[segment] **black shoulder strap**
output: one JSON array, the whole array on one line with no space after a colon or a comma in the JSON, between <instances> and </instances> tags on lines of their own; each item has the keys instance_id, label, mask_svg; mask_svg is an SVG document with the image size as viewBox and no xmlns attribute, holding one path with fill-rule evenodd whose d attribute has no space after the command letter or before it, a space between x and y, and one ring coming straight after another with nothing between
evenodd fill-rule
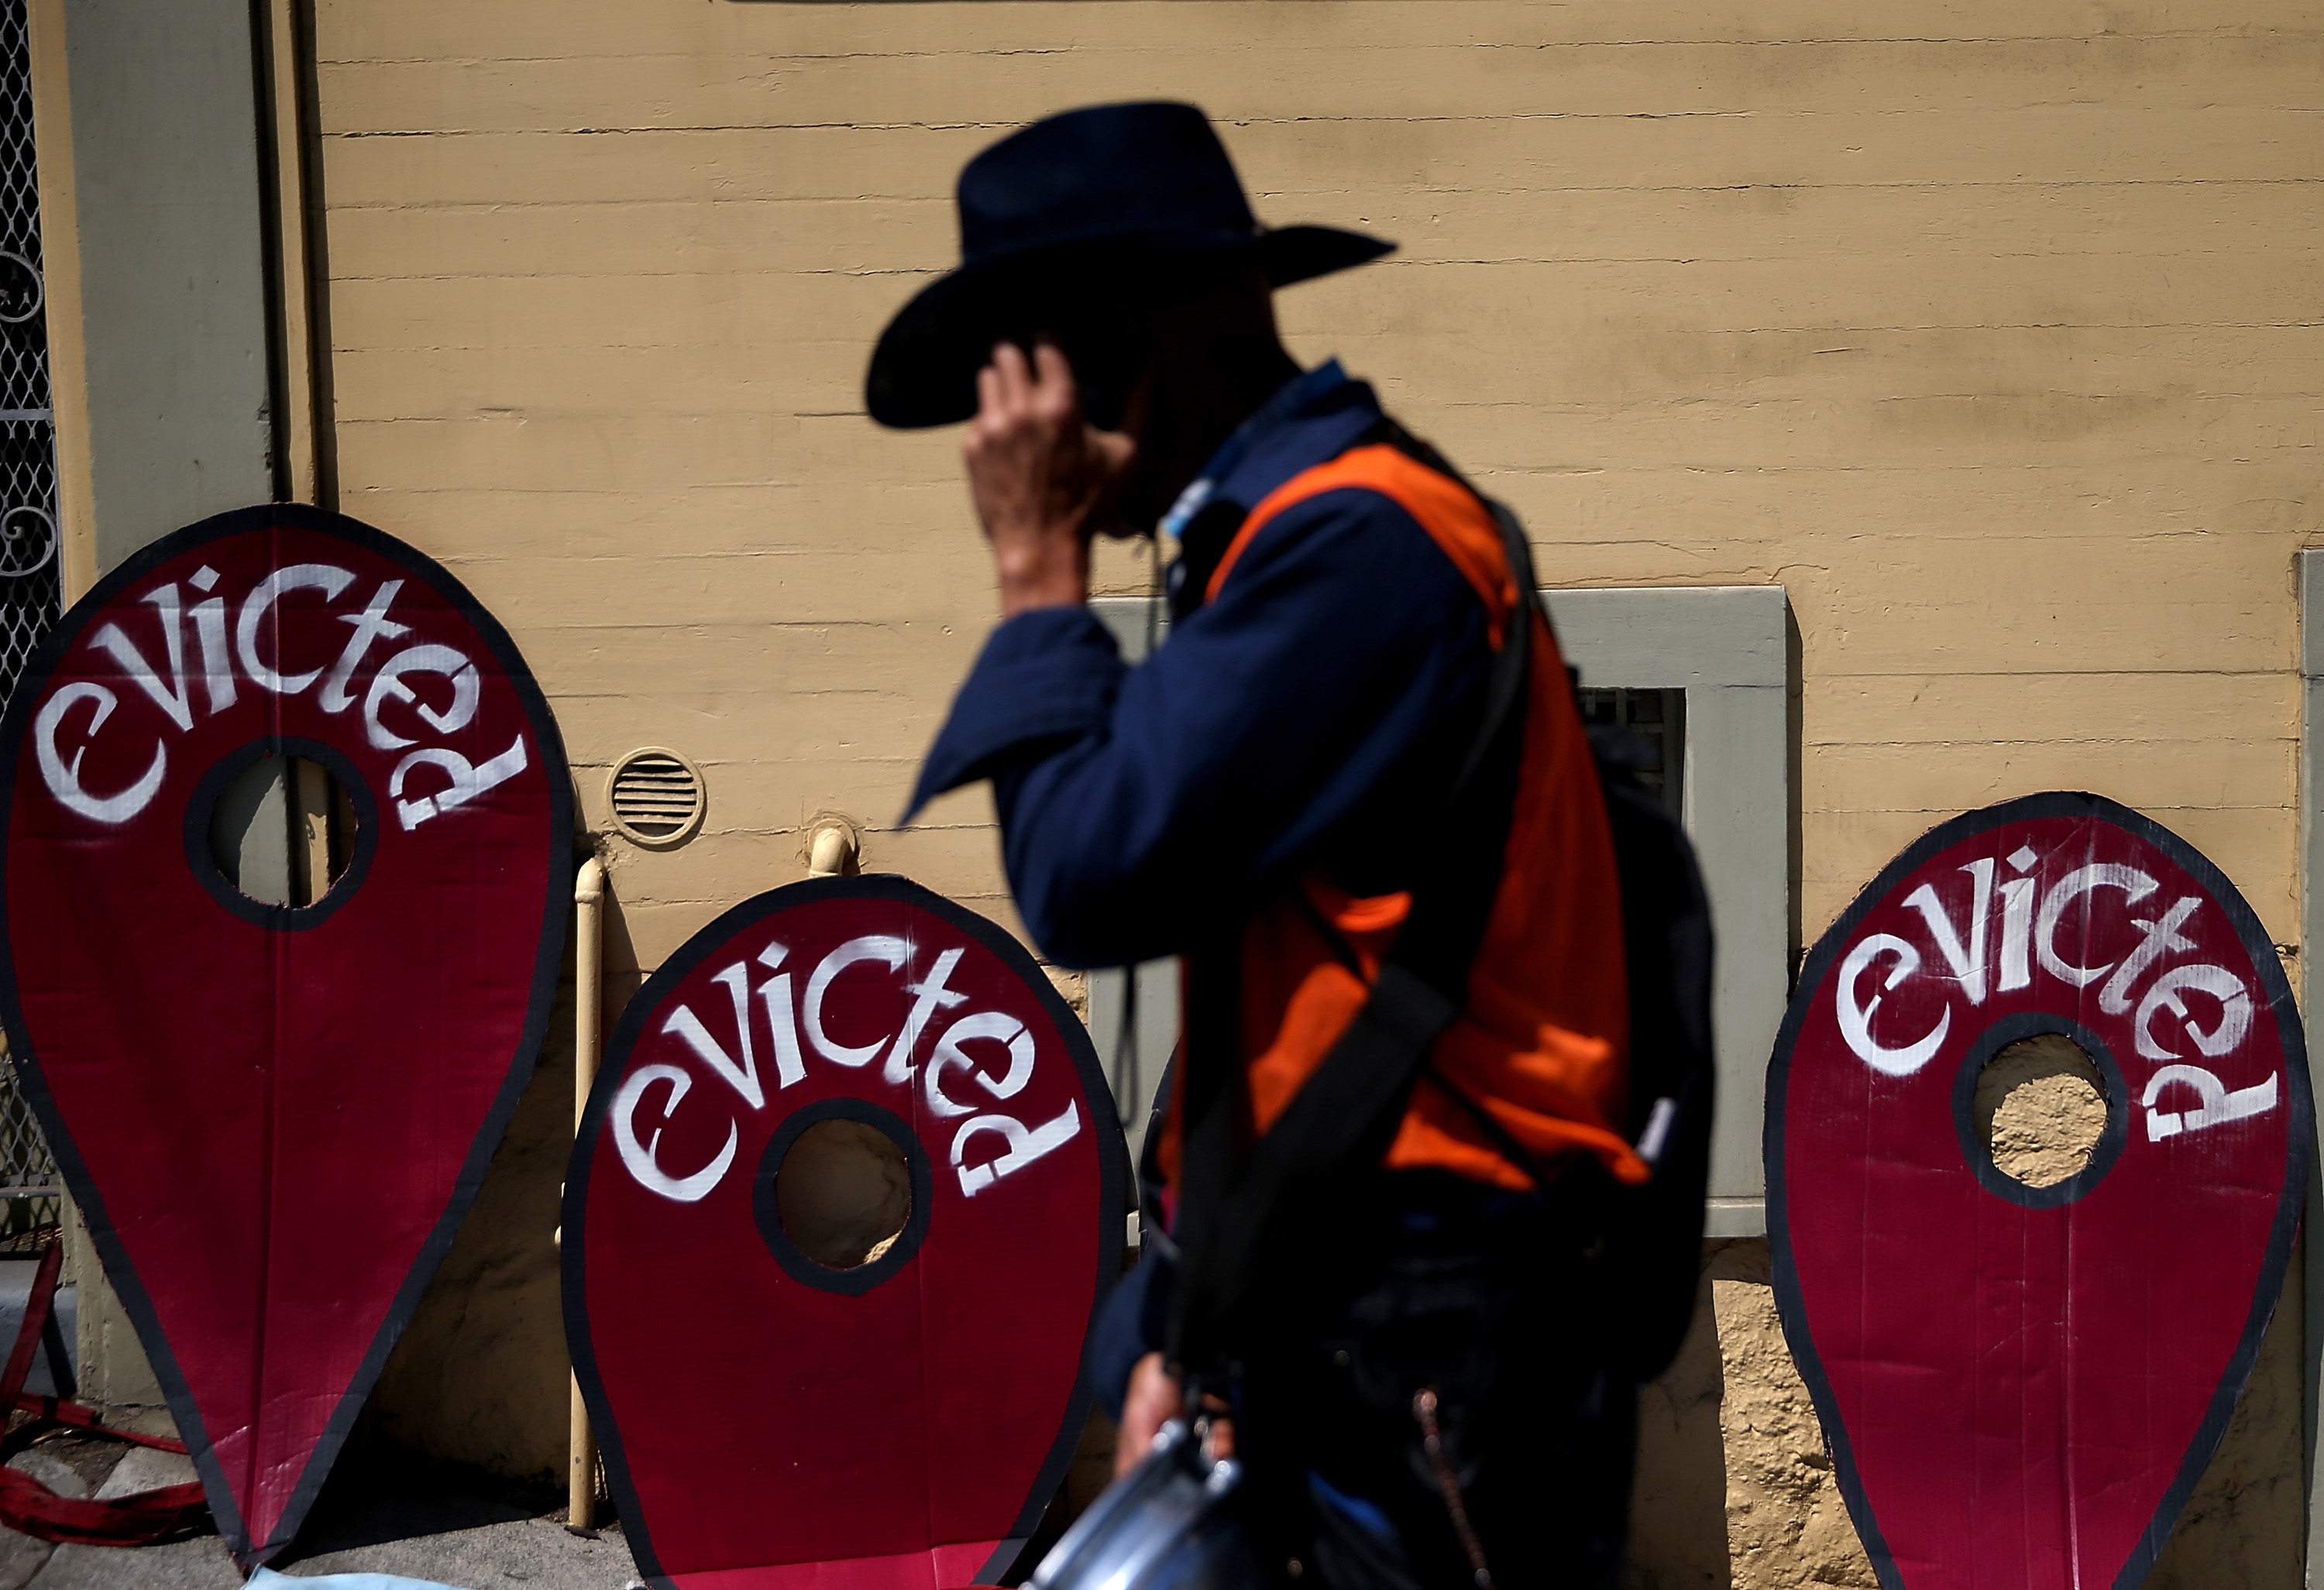
<instances>
[{"instance_id":1,"label":"black shoulder strap","mask_svg":"<svg viewBox=\"0 0 2324 1590\"><path fill-rule=\"evenodd\" d=\"M1358 1016L1238 1170L1234 1155L1241 1091L1233 1084L1240 1062L1239 942L1231 934L1195 957L1189 1011L1187 1126L1176 1234L1180 1255L1169 1347L1171 1359L1200 1376L1226 1369L1227 1328L1277 1233L1314 1214L1344 1174L1376 1164L1386 1151L1429 1049L1465 1004L1468 975L1499 890L1523 749L1535 586L1529 548L1514 514L1484 498L1494 516L1520 597L1491 667L1479 728L1456 777L1435 843L1414 887L1412 911ZM1431 454L1421 460L1451 474Z\"/></svg>"}]
</instances>

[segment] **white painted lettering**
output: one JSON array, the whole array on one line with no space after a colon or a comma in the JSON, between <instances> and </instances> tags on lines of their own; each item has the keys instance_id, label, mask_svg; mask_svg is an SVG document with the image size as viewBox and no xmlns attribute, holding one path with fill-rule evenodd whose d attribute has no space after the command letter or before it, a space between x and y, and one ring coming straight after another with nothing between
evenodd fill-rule
<instances>
[{"instance_id":1,"label":"white painted lettering","mask_svg":"<svg viewBox=\"0 0 2324 1590\"><path fill-rule=\"evenodd\" d=\"M2043 899L2035 926L2034 947L2042 966L2054 976L2080 988L2105 977L2112 968L2112 962L2092 968L2069 963L2059 955L2055 943L2056 933L2067 907L2098 887L2109 887L2123 890L2128 904L2135 904L2155 891L2157 882L2144 871L2121 863L2096 863L2076 869L2060 879Z\"/></svg>"},{"instance_id":2,"label":"white painted lettering","mask_svg":"<svg viewBox=\"0 0 2324 1590\"><path fill-rule=\"evenodd\" d=\"M679 1005L666 1021L662 1033L679 1037L713 1072L727 1082L753 1111L764 1107L764 1093L758 1075L747 1002L747 966L739 961L710 980L727 986L735 1014L741 1057L740 1063L727 1054L688 1006Z\"/></svg>"},{"instance_id":3,"label":"white painted lettering","mask_svg":"<svg viewBox=\"0 0 2324 1590\"><path fill-rule=\"evenodd\" d=\"M634 1117L647 1090L657 1083L667 1082L671 1089L660 1116L666 1124L692 1086L692 1079L678 1066L656 1064L640 1068L625 1079L612 1105L616 1146L622 1162L640 1185L666 1199L683 1203L697 1202L716 1186L733 1163L739 1143L739 1130L732 1121L724 1147L705 1168L682 1179L670 1176L659 1168L656 1155L664 1127L656 1125L650 1138L641 1144Z\"/></svg>"},{"instance_id":4,"label":"white painted lettering","mask_svg":"<svg viewBox=\"0 0 2324 1590\"><path fill-rule=\"evenodd\" d=\"M954 1138L949 1153L964 1195L973 1197L996 1181L1021 1170L1070 1141L1079 1133L1080 1122L1076 1105L1070 1100L1064 1114L1030 1131L1012 1117L991 1114L977 1116L962 1126ZM973 1137L983 1133L1000 1134L1009 1144L1007 1152L988 1163L972 1165L964 1163L967 1147Z\"/></svg>"},{"instance_id":5,"label":"white painted lettering","mask_svg":"<svg viewBox=\"0 0 2324 1590\"><path fill-rule=\"evenodd\" d=\"M2215 1058L2232 1052L2247 1035L2252 1021L2252 1000L2242 980L2223 967L2200 963L2172 968L2156 979L2140 1003L2133 1020L2136 1050L2144 1058L2159 1060L2177 1059L2177 1053L2153 1036L2151 1023L2157 1012L2167 1010L2181 1022L2189 1038L2204 1055ZM2180 995L2181 990L2195 990L2219 1000L2222 1012L2218 1025L2207 1034L2197 1027Z\"/></svg>"},{"instance_id":6,"label":"white painted lettering","mask_svg":"<svg viewBox=\"0 0 2324 1590\"><path fill-rule=\"evenodd\" d=\"M830 951L809 978L805 993L803 1017L807 1038L816 1050L833 1063L857 1068L871 1063L889 1040L884 1037L862 1047L844 1046L834 1042L826 1033L824 1017L824 1001L834 979L844 970L862 960L881 960L891 973L902 971L910 958L911 946L906 939L892 935L867 935L845 942Z\"/></svg>"},{"instance_id":7,"label":"white painted lettering","mask_svg":"<svg viewBox=\"0 0 2324 1590\"><path fill-rule=\"evenodd\" d=\"M385 728L379 714L383 703L391 698L412 704L419 716L438 731L448 735L466 726L474 717L482 694L478 671L465 655L448 646L424 644L397 654L376 674L365 699L363 717L366 737L374 749L387 750L411 745L415 740ZM435 673L451 680L454 698L441 712L420 700L403 676L416 673Z\"/></svg>"},{"instance_id":8,"label":"white painted lettering","mask_svg":"<svg viewBox=\"0 0 2324 1590\"><path fill-rule=\"evenodd\" d=\"M352 571L323 564L299 564L275 570L256 586L243 604L236 629L237 650L244 672L257 685L277 694L297 694L322 675L319 668L297 676L285 676L262 661L258 649L258 632L278 600L290 590L307 588L320 589L327 599L336 599L355 578Z\"/></svg>"},{"instance_id":9,"label":"white painted lettering","mask_svg":"<svg viewBox=\"0 0 2324 1590\"><path fill-rule=\"evenodd\" d=\"M338 615L340 621L351 625L355 630L318 694L318 703L326 712L339 713L353 703L354 694L347 685L374 639L395 639L408 633L410 627L384 617L403 583L401 579L382 584L361 613Z\"/></svg>"},{"instance_id":10,"label":"white painted lettering","mask_svg":"<svg viewBox=\"0 0 2324 1590\"><path fill-rule=\"evenodd\" d=\"M66 714L79 702L92 703L93 711L85 734L90 741L115 709L117 698L107 687L82 680L63 685L41 709L35 720L36 760L48 790L64 807L91 820L112 826L125 823L142 812L160 790L166 770L166 747L157 740L152 760L144 774L127 789L111 796L96 796L84 788L79 776L87 744L75 751L69 765L61 758L56 740Z\"/></svg>"},{"instance_id":11,"label":"white painted lettering","mask_svg":"<svg viewBox=\"0 0 2324 1590\"><path fill-rule=\"evenodd\" d=\"M912 1065L912 1057L926 1026L938 1008L952 1009L965 1002L968 996L948 988L946 980L964 955L964 949L955 948L941 952L925 980L906 986L916 999L896 1040L889 1052L881 1076L890 1085L908 1083Z\"/></svg>"},{"instance_id":12,"label":"white painted lettering","mask_svg":"<svg viewBox=\"0 0 2324 1590\"><path fill-rule=\"evenodd\" d=\"M1876 991L1868 1001L1859 1001L1858 985L1864 973L1884 954L1895 954L1897 961L1880 987L1891 992L1921 968L1922 957L1911 943L1892 934L1875 933L1857 943L1842 963L1835 998L1837 1020L1844 1040L1861 1060L1884 1074L1898 1077L1911 1076L1929 1062L1942 1043L1950 1026L1950 1006L1945 1007L1936 1026L1920 1040L1901 1048L1885 1047L1871 1034L1869 1024L1886 995Z\"/></svg>"},{"instance_id":13,"label":"white painted lettering","mask_svg":"<svg viewBox=\"0 0 2324 1590\"><path fill-rule=\"evenodd\" d=\"M1981 1004L1986 993L1986 946L1995 864L1989 857L1965 865L1959 869L1971 875L1973 885L1969 918L1969 927L1967 946L1939 900L1932 886L1923 884L1903 902L1922 914L1934 942L1972 1004Z\"/></svg>"},{"instance_id":14,"label":"white painted lettering","mask_svg":"<svg viewBox=\"0 0 2324 1590\"><path fill-rule=\"evenodd\" d=\"M226 603L223 598L212 598L197 603L191 610L201 657L201 667L212 716L232 708L238 697L226 633Z\"/></svg>"},{"instance_id":15,"label":"white painted lettering","mask_svg":"<svg viewBox=\"0 0 2324 1590\"><path fill-rule=\"evenodd\" d=\"M2171 950L2193 950L2196 944L2179 932L2200 905L2199 896L2184 896L2158 920L2133 919L2133 924L2143 931L2142 942L2123 962L2099 991L2099 1009L2109 1015L2120 1016L2130 1009L2130 991L2138 978Z\"/></svg>"},{"instance_id":16,"label":"white painted lettering","mask_svg":"<svg viewBox=\"0 0 2324 1590\"><path fill-rule=\"evenodd\" d=\"M180 731L191 729L192 718L189 689L185 669L180 598L174 582L148 594L143 600L155 607L161 615L163 647L173 685L165 690L154 668L130 641L117 623L108 622L95 634L92 644L107 654Z\"/></svg>"},{"instance_id":17,"label":"white painted lettering","mask_svg":"<svg viewBox=\"0 0 2324 1590\"><path fill-rule=\"evenodd\" d=\"M804 1080L805 1073L794 1007L792 974L784 971L761 986L758 993L766 1009L774 1040L779 1089ZM788 953L787 946L772 942L756 958L771 971L781 966Z\"/></svg>"},{"instance_id":18,"label":"white painted lettering","mask_svg":"<svg viewBox=\"0 0 2324 1590\"><path fill-rule=\"evenodd\" d=\"M954 1100L942 1088L945 1071L955 1068L967 1071L993 1098L1006 1099L1021 1091L1031 1077L1036 1056L1036 1040L1022 1022L1000 1012L977 1012L963 1017L948 1028L931 1056L924 1077L924 1092L928 1109L942 1117L968 1114L973 1107ZM963 1051L963 1043L981 1038L1006 1044L1010 1062L1007 1071L999 1078L978 1069L973 1059Z\"/></svg>"},{"instance_id":19,"label":"white painted lettering","mask_svg":"<svg viewBox=\"0 0 2324 1590\"><path fill-rule=\"evenodd\" d=\"M444 811L455 809L523 771L530 758L521 731L509 749L479 767L472 766L462 754L444 748L422 748L407 755L392 772L389 782L391 797L398 801L398 813L406 832ZM447 788L433 796L401 799L408 776L413 768L425 764L442 768L451 779Z\"/></svg>"},{"instance_id":20,"label":"white painted lettering","mask_svg":"<svg viewBox=\"0 0 2324 1590\"><path fill-rule=\"evenodd\" d=\"M2276 1106L2278 1077L2273 1073L2258 1084L2229 1093L2217 1075L2203 1068L2183 1063L2163 1066L2150 1080L2140 1101L2146 1109L2148 1140L2156 1143L2168 1137L2267 1113ZM2175 1084L2192 1088L2202 1101L2197 1109L2169 1113L2154 1107L2165 1087Z\"/></svg>"},{"instance_id":21,"label":"white painted lettering","mask_svg":"<svg viewBox=\"0 0 2324 1590\"><path fill-rule=\"evenodd\" d=\"M1998 990L2012 991L2030 985L2030 951L2034 914L2039 884L2035 878L2006 879L1998 886L2004 905Z\"/></svg>"}]
</instances>

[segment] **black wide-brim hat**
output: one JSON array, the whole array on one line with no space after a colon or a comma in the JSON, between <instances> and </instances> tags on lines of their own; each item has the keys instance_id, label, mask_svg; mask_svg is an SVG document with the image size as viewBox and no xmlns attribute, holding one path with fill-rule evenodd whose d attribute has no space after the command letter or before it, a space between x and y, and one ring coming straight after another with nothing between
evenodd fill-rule
<instances>
[{"instance_id":1,"label":"black wide-brim hat","mask_svg":"<svg viewBox=\"0 0 2324 1590\"><path fill-rule=\"evenodd\" d=\"M1228 153L1201 111L1189 105L1157 102L1094 106L1036 122L981 152L964 169L957 188L963 260L959 267L921 290L892 318L873 352L865 386L866 409L876 422L899 429L964 421L977 409L975 379L1000 337L1021 334L1028 307L1065 282L1111 281L1121 292L1162 291L1196 261L1244 253L1253 259L1272 286L1280 287L1375 260L1396 246L1379 238L1319 225L1263 228L1253 216Z\"/></svg>"}]
</instances>

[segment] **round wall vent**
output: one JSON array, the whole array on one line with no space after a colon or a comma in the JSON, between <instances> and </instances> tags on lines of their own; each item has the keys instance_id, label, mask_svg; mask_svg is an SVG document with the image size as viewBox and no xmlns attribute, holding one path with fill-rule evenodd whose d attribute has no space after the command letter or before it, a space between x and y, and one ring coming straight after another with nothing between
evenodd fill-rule
<instances>
[{"instance_id":1,"label":"round wall vent","mask_svg":"<svg viewBox=\"0 0 2324 1590\"><path fill-rule=\"evenodd\" d=\"M609 782L609 806L614 824L622 834L636 842L651 845L670 845L690 837L699 826L706 809L706 790L700 770L686 758L666 748L648 747L631 751L615 763Z\"/></svg>"}]
</instances>

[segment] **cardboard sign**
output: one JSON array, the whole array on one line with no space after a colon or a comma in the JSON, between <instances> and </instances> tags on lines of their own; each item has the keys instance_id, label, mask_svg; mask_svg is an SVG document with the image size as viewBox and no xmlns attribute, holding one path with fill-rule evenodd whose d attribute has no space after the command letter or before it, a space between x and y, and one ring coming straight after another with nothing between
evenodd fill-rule
<instances>
[{"instance_id":1,"label":"cardboard sign","mask_svg":"<svg viewBox=\"0 0 2324 1590\"><path fill-rule=\"evenodd\" d=\"M1126 1153L1095 1054L1081 1025L1017 942L988 921L899 878L810 879L738 905L687 942L628 1004L594 1089L568 1172L563 1222L567 1333L631 1548L650 1583L719 1590L929 1590L999 1581L1059 1484L1088 1415L1080 1360L1093 1311L1121 1267ZM855 1217L870 1221L844 1252L823 1245Z\"/></svg>"},{"instance_id":2,"label":"cardboard sign","mask_svg":"<svg viewBox=\"0 0 2324 1590\"><path fill-rule=\"evenodd\" d=\"M2305 1049L2291 993L2266 933L2223 874L2181 840L2135 812L2092 795L2050 793L1958 817L1917 841L1862 894L1809 958L1774 1054L1767 1095L1766 1168L1776 1291L1787 1336L1831 1440L1842 1492L1882 1583L1895 1590L1980 1586L2135 1586L2151 1566L2223 1434L2279 1295L2301 1210L2312 1126ZM2085 1169L2046 1187L2028 1185L1997 1166L1973 1115L1978 1073L1997 1053L2043 1034L2070 1039L2099 1073L2106 1117Z\"/></svg>"},{"instance_id":3,"label":"cardboard sign","mask_svg":"<svg viewBox=\"0 0 2324 1590\"><path fill-rule=\"evenodd\" d=\"M24 674L0 727L6 871L0 1012L33 1106L189 1448L226 1542L247 1562L288 1543L473 1198L536 1057L553 997L567 919L572 836L569 777L547 707L504 631L447 573L409 547L347 518L276 505L218 516L152 545L106 578L65 617ZM303 901L236 870L235 835L285 865L305 841L342 869ZM323 799L292 834L280 783L247 825L228 820L270 758L299 758Z\"/></svg>"}]
</instances>

